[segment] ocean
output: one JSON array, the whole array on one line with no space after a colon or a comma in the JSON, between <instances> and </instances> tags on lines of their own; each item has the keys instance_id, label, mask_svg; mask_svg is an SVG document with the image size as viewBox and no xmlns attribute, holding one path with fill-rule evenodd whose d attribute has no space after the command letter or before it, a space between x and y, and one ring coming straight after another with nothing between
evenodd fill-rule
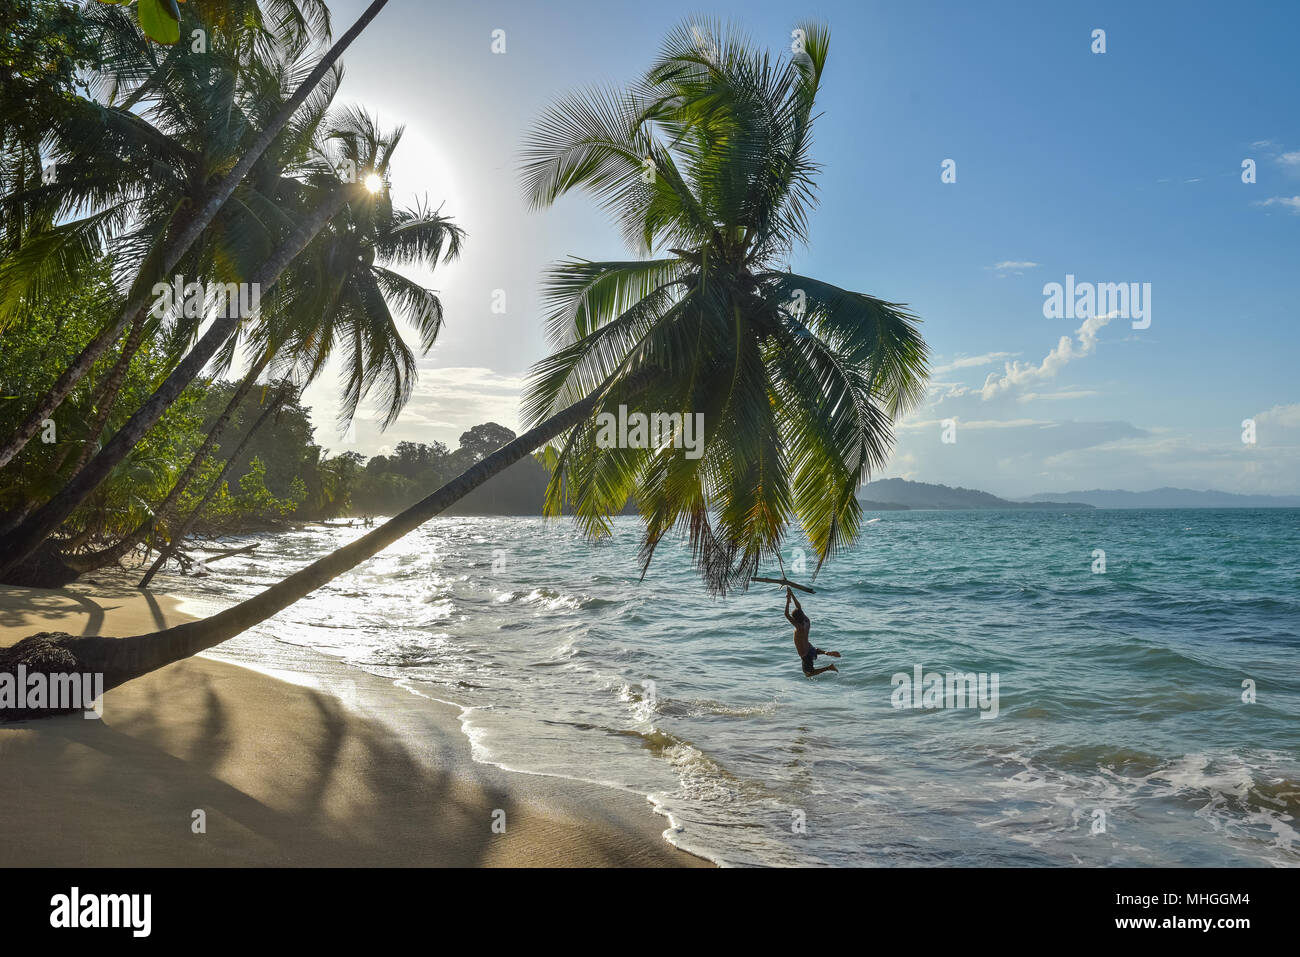
<instances>
[{"instance_id":1,"label":"ocean","mask_svg":"<svg viewBox=\"0 0 1300 957\"><path fill-rule=\"evenodd\" d=\"M283 669L286 647L310 648L418 694L457 704L475 759L515 770L591 781L643 795L665 818L665 839L724 865L1297 866L1300 849L1300 510L1053 510L872 512L856 544L812 577L815 560L793 540L782 558L791 578L817 588L803 602L817 647L842 652L838 673L803 677L778 586L763 585L720 601L709 598L682 545L664 544L644 581L638 579L636 519L618 518L612 540L588 544L568 520L493 517L437 519L264 624L211 652L236 662ZM258 591L366 530L315 526L263 539L257 553L216 562L206 578L167 576L156 584L208 614Z\"/></svg>"}]
</instances>

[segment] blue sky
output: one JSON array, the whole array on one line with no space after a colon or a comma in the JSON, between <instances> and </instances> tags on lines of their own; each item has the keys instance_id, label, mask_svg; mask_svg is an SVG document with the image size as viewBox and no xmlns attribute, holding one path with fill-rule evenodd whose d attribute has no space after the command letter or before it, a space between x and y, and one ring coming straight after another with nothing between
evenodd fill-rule
<instances>
[{"instance_id":1,"label":"blue sky","mask_svg":"<svg viewBox=\"0 0 1300 957\"><path fill-rule=\"evenodd\" d=\"M650 63L665 32L678 22L713 17L734 21L772 50L788 50L792 27L809 16L829 22L833 36L814 154L824 168L810 246L795 254L795 270L913 307L933 352L933 387L926 405L900 424L896 456L883 474L984 488L1004 496L1099 487L1185 486L1247 492L1300 493L1300 389L1297 375L1300 268L1300 72L1295 68L1300 5L1155 3L787 3L441 2L393 1L348 53L341 100L361 103L408 132L395 161L392 192L399 203L426 195L469 230L465 260L424 279L442 292L449 322L403 418L382 435L364 411L346 442L329 425L334 404L328 383L309 391L322 444L372 454L401 440L454 442L463 429L490 418L516 428L518 388L530 365L546 353L537 298L538 277L546 262L565 256L625 257L617 232L585 196L574 195L542 214L525 209L516 172L519 146L541 108L573 88L630 81ZM1151 327L1135 331L1125 317L1091 323L1043 317L1043 286L1071 274L1080 282L1151 283ZM349 0L331 4L338 34L364 6ZM1245 418L1256 419L1257 444L1240 441ZM1255 159L1257 183L1242 183L1242 160ZM944 419L956 419L956 443L940 441ZM1092 30L1105 30L1106 53L1092 53ZM940 182L945 158L956 163L956 183ZM505 30L506 53L490 51L495 29ZM497 289L505 290L505 314L490 309Z\"/></svg>"}]
</instances>

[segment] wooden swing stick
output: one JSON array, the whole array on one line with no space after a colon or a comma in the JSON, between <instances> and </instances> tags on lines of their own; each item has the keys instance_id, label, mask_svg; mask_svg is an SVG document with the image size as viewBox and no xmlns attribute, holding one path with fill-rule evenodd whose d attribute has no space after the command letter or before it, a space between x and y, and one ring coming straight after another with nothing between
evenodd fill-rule
<instances>
[{"instance_id":1,"label":"wooden swing stick","mask_svg":"<svg viewBox=\"0 0 1300 957\"><path fill-rule=\"evenodd\" d=\"M800 590L809 594L816 594L815 589L790 581L784 577L780 579L754 576L751 581L757 582L770 583L788 586Z\"/></svg>"}]
</instances>

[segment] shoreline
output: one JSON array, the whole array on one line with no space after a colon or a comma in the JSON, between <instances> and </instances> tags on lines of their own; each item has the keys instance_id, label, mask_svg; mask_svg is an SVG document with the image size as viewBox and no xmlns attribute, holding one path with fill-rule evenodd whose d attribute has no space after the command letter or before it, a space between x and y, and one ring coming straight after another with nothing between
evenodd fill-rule
<instances>
[{"instance_id":1,"label":"shoreline","mask_svg":"<svg viewBox=\"0 0 1300 957\"><path fill-rule=\"evenodd\" d=\"M75 715L0 726L0 865L18 866L715 866L665 839L666 820L640 795L569 779L511 771L473 761L470 742L461 729L460 708L317 654L304 655L302 671L252 668L221 659L220 652L181 661L105 693L102 721ZM153 631L191 618L175 598L138 591L122 577L100 575L94 580L51 591L0 586L0 646L44 630L123 636Z\"/></svg>"}]
</instances>

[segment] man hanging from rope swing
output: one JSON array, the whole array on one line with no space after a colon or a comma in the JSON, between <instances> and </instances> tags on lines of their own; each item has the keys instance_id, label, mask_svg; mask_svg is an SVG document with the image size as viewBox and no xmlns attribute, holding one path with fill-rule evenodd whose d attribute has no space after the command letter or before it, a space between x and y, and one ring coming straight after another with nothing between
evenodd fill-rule
<instances>
[{"instance_id":1,"label":"man hanging from rope swing","mask_svg":"<svg viewBox=\"0 0 1300 957\"><path fill-rule=\"evenodd\" d=\"M840 653L835 651L824 651L813 646L809 640L811 623L791 589L787 586L787 599L784 614L794 627L794 642L798 653L802 661L803 673L809 677L828 671L839 671L833 663L820 668L815 667L815 661L818 654L840 659ZM794 605L793 615L790 608L792 601Z\"/></svg>"}]
</instances>

